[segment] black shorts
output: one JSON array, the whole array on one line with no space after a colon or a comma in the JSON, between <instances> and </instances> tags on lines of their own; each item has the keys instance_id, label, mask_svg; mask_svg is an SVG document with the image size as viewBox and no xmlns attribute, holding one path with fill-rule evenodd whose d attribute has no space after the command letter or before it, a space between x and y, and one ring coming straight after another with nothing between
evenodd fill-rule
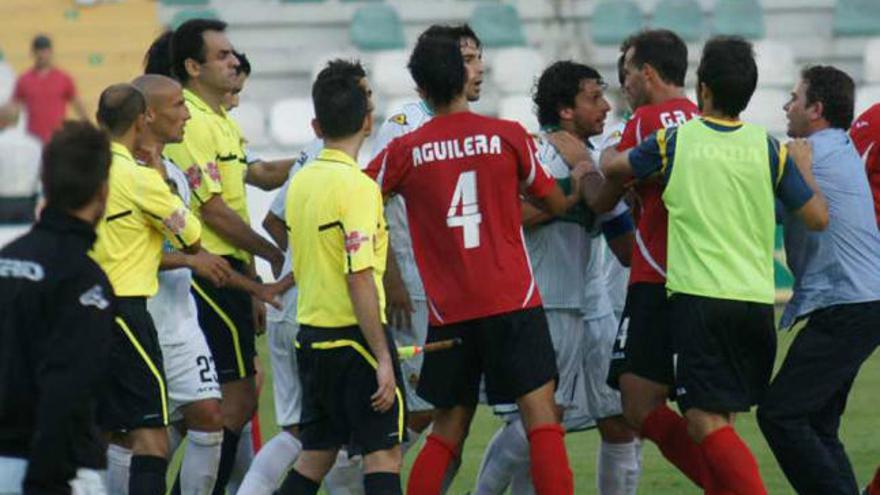
<instances>
[{"instance_id":1,"label":"black shorts","mask_svg":"<svg viewBox=\"0 0 880 495\"><path fill-rule=\"evenodd\" d=\"M302 324L297 339L297 363L302 386L301 439L304 450L328 450L347 445L356 452L366 454L395 447L406 439L406 408L402 377L395 347L390 333L386 331L386 336L393 361L397 386L395 403L388 411L381 413L373 410L370 397L377 391L376 362L358 326L339 328L319 328Z\"/></svg>"},{"instance_id":2,"label":"black shorts","mask_svg":"<svg viewBox=\"0 0 880 495\"><path fill-rule=\"evenodd\" d=\"M760 401L769 384L776 352L776 341L773 304L718 299L675 293L670 299L670 311L674 345L677 355L675 392L681 411L695 408L718 413L745 412Z\"/></svg>"},{"instance_id":3,"label":"black shorts","mask_svg":"<svg viewBox=\"0 0 880 495\"><path fill-rule=\"evenodd\" d=\"M110 378L101 396L98 417L101 428L106 431L128 431L140 428L166 427L168 422L167 392L161 350L153 321L146 308L146 299L142 297L118 297L117 310L109 357Z\"/></svg>"},{"instance_id":4,"label":"black shorts","mask_svg":"<svg viewBox=\"0 0 880 495\"><path fill-rule=\"evenodd\" d=\"M439 408L445 409L460 405L473 407L478 403L481 380L485 374L486 396L490 405L512 403L518 398L559 377L555 355L543 307L538 307L441 326L429 326L427 343L457 338L461 338L462 344L451 349L425 354L417 390L418 395Z\"/></svg>"},{"instance_id":5,"label":"black shorts","mask_svg":"<svg viewBox=\"0 0 880 495\"><path fill-rule=\"evenodd\" d=\"M199 324L203 332L214 359L215 366L220 384L232 382L254 375L255 337L252 296L243 290L225 287L218 288L209 281L194 274L192 290L197 306ZM227 256L225 258L237 272L244 274L245 264L240 260Z\"/></svg>"},{"instance_id":6,"label":"black shorts","mask_svg":"<svg viewBox=\"0 0 880 495\"><path fill-rule=\"evenodd\" d=\"M672 387L674 380L672 331L670 327L669 306L665 284L649 283L635 283L628 287L625 305L614 344L607 382L612 388L619 389L619 377L625 373L630 373L657 383Z\"/></svg>"}]
</instances>

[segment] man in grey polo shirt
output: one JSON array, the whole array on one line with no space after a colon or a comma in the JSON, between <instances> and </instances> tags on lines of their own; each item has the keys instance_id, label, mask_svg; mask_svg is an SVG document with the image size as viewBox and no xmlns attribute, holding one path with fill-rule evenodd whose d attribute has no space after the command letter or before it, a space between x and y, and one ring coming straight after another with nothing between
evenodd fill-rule
<instances>
[{"instance_id":1,"label":"man in grey polo shirt","mask_svg":"<svg viewBox=\"0 0 880 495\"><path fill-rule=\"evenodd\" d=\"M833 67L818 66L805 69L786 106L789 136L808 140L789 144L790 153L812 153L813 175L828 204L830 219L828 229L820 232L809 231L794 215L783 214L787 260L795 278L794 292L780 323L780 328L789 328L802 319L809 319L795 339L783 364L758 409L759 424L785 475L798 493L853 494L858 492L855 476L838 434L838 429L849 391L860 367L880 343L880 237L874 215L872 196L862 162L846 132L853 118L854 82L848 75Z\"/></svg>"}]
</instances>

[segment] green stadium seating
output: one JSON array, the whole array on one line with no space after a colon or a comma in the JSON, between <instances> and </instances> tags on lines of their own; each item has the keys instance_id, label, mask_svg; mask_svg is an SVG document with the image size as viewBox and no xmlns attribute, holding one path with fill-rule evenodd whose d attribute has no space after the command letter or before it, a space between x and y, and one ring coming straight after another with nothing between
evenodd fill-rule
<instances>
[{"instance_id":1,"label":"green stadium seating","mask_svg":"<svg viewBox=\"0 0 880 495\"><path fill-rule=\"evenodd\" d=\"M833 31L836 36L871 36L880 35L880 1L874 0L837 0L834 11L833 22Z\"/></svg>"},{"instance_id":2,"label":"green stadium seating","mask_svg":"<svg viewBox=\"0 0 880 495\"><path fill-rule=\"evenodd\" d=\"M211 9L197 9L195 10L182 10L175 13L170 23L170 28L175 29L188 20L200 18L215 19L219 19L219 16L215 10Z\"/></svg>"},{"instance_id":3,"label":"green stadium seating","mask_svg":"<svg viewBox=\"0 0 880 495\"><path fill-rule=\"evenodd\" d=\"M478 5L473 11L470 18L470 24L480 38L483 45L491 48L523 46L527 44L522 24L517 11L512 5L489 3Z\"/></svg>"},{"instance_id":4,"label":"green stadium seating","mask_svg":"<svg viewBox=\"0 0 880 495\"><path fill-rule=\"evenodd\" d=\"M352 43L360 49L370 51L396 49L401 49L405 47L405 40L402 25L397 11L391 5L370 5L359 8L355 13L350 28L350 36Z\"/></svg>"},{"instance_id":5,"label":"green stadium seating","mask_svg":"<svg viewBox=\"0 0 880 495\"><path fill-rule=\"evenodd\" d=\"M381 2L385 0L340 0L344 3L349 3L368 2ZM316 1L314 0L304 0L307 1Z\"/></svg>"},{"instance_id":6,"label":"green stadium seating","mask_svg":"<svg viewBox=\"0 0 880 495\"><path fill-rule=\"evenodd\" d=\"M189 6L208 5L210 4L210 0L161 0L161 4L168 6Z\"/></svg>"},{"instance_id":7,"label":"green stadium seating","mask_svg":"<svg viewBox=\"0 0 880 495\"><path fill-rule=\"evenodd\" d=\"M327 0L280 0L281 3L320 3L325 1Z\"/></svg>"},{"instance_id":8,"label":"green stadium seating","mask_svg":"<svg viewBox=\"0 0 880 495\"><path fill-rule=\"evenodd\" d=\"M656 6L653 15L652 27L668 29L674 31L686 42L700 41L704 33L704 25L703 13L699 3L695 0L661 0Z\"/></svg>"},{"instance_id":9,"label":"green stadium seating","mask_svg":"<svg viewBox=\"0 0 880 495\"><path fill-rule=\"evenodd\" d=\"M751 39L762 39L765 35L765 25L762 8L757 0L718 0L715 6L712 30L713 34L736 35Z\"/></svg>"},{"instance_id":10,"label":"green stadium seating","mask_svg":"<svg viewBox=\"0 0 880 495\"><path fill-rule=\"evenodd\" d=\"M590 21L589 28L593 42L599 45L618 45L630 35L643 28L643 15L637 4L631 0L603 0L594 8Z\"/></svg>"}]
</instances>

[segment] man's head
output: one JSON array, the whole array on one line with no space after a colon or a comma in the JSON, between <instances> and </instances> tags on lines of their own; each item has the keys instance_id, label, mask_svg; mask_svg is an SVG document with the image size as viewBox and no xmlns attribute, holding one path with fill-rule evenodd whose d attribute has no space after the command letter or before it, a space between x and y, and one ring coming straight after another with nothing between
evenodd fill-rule
<instances>
[{"instance_id":1,"label":"man's head","mask_svg":"<svg viewBox=\"0 0 880 495\"><path fill-rule=\"evenodd\" d=\"M735 118L746 108L757 85L758 74L752 45L741 37L715 36L705 44L697 74L697 93L699 108L705 113L717 113L726 117Z\"/></svg>"},{"instance_id":2,"label":"man's head","mask_svg":"<svg viewBox=\"0 0 880 495\"><path fill-rule=\"evenodd\" d=\"M142 93L132 85L127 83L120 83L108 87L100 95L96 117L97 121L109 134L113 138L119 138L127 134L134 129L136 134L140 134L146 126L146 104Z\"/></svg>"},{"instance_id":3,"label":"man's head","mask_svg":"<svg viewBox=\"0 0 880 495\"><path fill-rule=\"evenodd\" d=\"M788 119L788 136L796 138L806 137L822 129L829 127L848 130L854 117L854 98L855 84L851 77L844 72L832 66L812 66L803 70L800 79L791 94L791 98L784 108Z\"/></svg>"},{"instance_id":4,"label":"man's head","mask_svg":"<svg viewBox=\"0 0 880 495\"><path fill-rule=\"evenodd\" d=\"M42 34L36 36L32 41L31 48L35 63L36 68L46 68L51 65L53 52L51 39L47 36Z\"/></svg>"},{"instance_id":5,"label":"man's head","mask_svg":"<svg viewBox=\"0 0 880 495\"><path fill-rule=\"evenodd\" d=\"M47 206L79 216L94 225L103 215L108 192L107 183L112 156L107 135L87 122L77 122L69 121L54 133L42 151L41 182Z\"/></svg>"},{"instance_id":6,"label":"man's head","mask_svg":"<svg viewBox=\"0 0 880 495\"><path fill-rule=\"evenodd\" d=\"M480 97L484 68L482 56L482 47L480 39L468 24L459 25L433 25L420 35L419 40L430 38L441 38L458 42L461 50L464 61L467 77L465 87L465 91L468 101L473 102L478 101Z\"/></svg>"},{"instance_id":7,"label":"man's head","mask_svg":"<svg viewBox=\"0 0 880 495\"><path fill-rule=\"evenodd\" d=\"M232 52L239 61L233 88L224 98L223 106L228 111L237 107L240 103L240 95L244 87L246 81L249 77L251 73L251 65L246 55L237 51Z\"/></svg>"},{"instance_id":8,"label":"man's head","mask_svg":"<svg viewBox=\"0 0 880 495\"><path fill-rule=\"evenodd\" d=\"M653 102L656 94L670 86L683 88L687 69L687 46L680 37L671 31L663 29L642 31L626 39L621 46L621 52L624 56L623 67L625 75L623 87L627 100L634 109Z\"/></svg>"},{"instance_id":9,"label":"man's head","mask_svg":"<svg viewBox=\"0 0 880 495\"><path fill-rule=\"evenodd\" d=\"M372 111L371 92L362 67L359 62L351 62L340 60L332 60L318 75L312 87L312 97L316 117L312 123L315 134L326 140L336 140L348 138L360 133L364 137L368 136L372 127Z\"/></svg>"},{"instance_id":10,"label":"man's head","mask_svg":"<svg viewBox=\"0 0 880 495\"><path fill-rule=\"evenodd\" d=\"M537 108L538 121L542 127L552 126L564 128L584 139L602 133L606 116L610 109L610 105L603 95L606 86L599 73L591 67L570 61L561 61L553 64L542 73L537 83L533 96L533 100Z\"/></svg>"},{"instance_id":11,"label":"man's head","mask_svg":"<svg viewBox=\"0 0 880 495\"><path fill-rule=\"evenodd\" d=\"M178 143L183 140L185 123L191 117L184 99L181 85L176 81L166 76L154 74L149 74L138 77L131 84L143 94L146 104L146 115L145 122L149 132L160 144Z\"/></svg>"},{"instance_id":12,"label":"man's head","mask_svg":"<svg viewBox=\"0 0 880 495\"><path fill-rule=\"evenodd\" d=\"M422 96L434 107L448 105L458 98L465 97L465 87L467 75L459 43L445 38L421 38L417 43L411 55L408 65L411 74Z\"/></svg>"},{"instance_id":13,"label":"man's head","mask_svg":"<svg viewBox=\"0 0 880 495\"><path fill-rule=\"evenodd\" d=\"M156 74L171 77L173 77L171 44L174 32L170 30L166 30L155 39L148 49L144 57L144 74Z\"/></svg>"},{"instance_id":14,"label":"man's head","mask_svg":"<svg viewBox=\"0 0 880 495\"><path fill-rule=\"evenodd\" d=\"M207 90L220 94L228 93L234 88L239 63L234 54L232 46L225 32L227 24L219 20L207 19L194 19L181 24L175 31L172 38L172 65L175 76L185 87L195 83Z\"/></svg>"}]
</instances>

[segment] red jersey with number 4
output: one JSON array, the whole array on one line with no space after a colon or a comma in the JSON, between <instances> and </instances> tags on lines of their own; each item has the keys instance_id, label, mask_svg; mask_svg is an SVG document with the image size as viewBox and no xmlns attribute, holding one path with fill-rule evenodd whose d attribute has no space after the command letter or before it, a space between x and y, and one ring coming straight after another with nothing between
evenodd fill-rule
<instances>
[{"instance_id":1,"label":"red jersey with number 4","mask_svg":"<svg viewBox=\"0 0 880 495\"><path fill-rule=\"evenodd\" d=\"M534 141L519 123L481 116L467 111L436 117L418 129L394 140L370 162L365 172L379 182L384 193L399 193L405 200L416 262L425 286L432 326L450 324L539 306L541 302L522 235L520 196L521 185L532 197L545 197L556 185L538 160Z\"/></svg>"},{"instance_id":2,"label":"red jersey with number 4","mask_svg":"<svg viewBox=\"0 0 880 495\"><path fill-rule=\"evenodd\" d=\"M850 129L850 136L855 146L865 163L866 170L874 199L875 211L878 223L880 225L880 104L875 104L859 116L854 122Z\"/></svg>"},{"instance_id":3,"label":"red jersey with number 4","mask_svg":"<svg viewBox=\"0 0 880 495\"><path fill-rule=\"evenodd\" d=\"M668 214L661 197L663 190L662 184L656 181L641 182L636 186L639 202L638 208L634 208L636 224L636 248L633 250L629 284L641 282L654 283L665 283L666 279L667 222ZM635 111L626 125L621 140L617 146L617 151L625 151L636 146L659 129L678 126L699 115L699 108L687 98L676 98L659 104L643 106Z\"/></svg>"}]
</instances>

